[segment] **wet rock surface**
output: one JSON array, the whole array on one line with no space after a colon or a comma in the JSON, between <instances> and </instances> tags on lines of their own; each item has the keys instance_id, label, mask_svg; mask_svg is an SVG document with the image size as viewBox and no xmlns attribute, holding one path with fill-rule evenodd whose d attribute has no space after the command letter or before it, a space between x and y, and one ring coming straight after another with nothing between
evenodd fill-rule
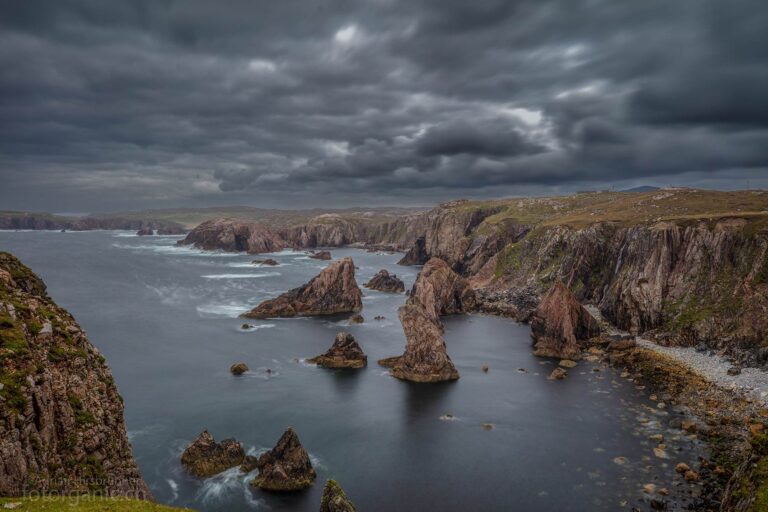
<instances>
[{"instance_id":1,"label":"wet rock surface","mask_svg":"<svg viewBox=\"0 0 768 512\"><path fill-rule=\"evenodd\" d=\"M372 278L368 282L364 284L364 287L382 292L395 293L402 293L406 290L403 281L394 274L390 274L386 269L382 269Z\"/></svg>"},{"instance_id":2,"label":"wet rock surface","mask_svg":"<svg viewBox=\"0 0 768 512\"><path fill-rule=\"evenodd\" d=\"M355 268L351 257L346 257L331 264L305 285L291 290L275 298L263 302L249 312L241 316L248 318L260 318L305 316L318 316L342 313L359 312L362 308L362 293L355 280Z\"/></svg>"},{"instance_id":3,"label":"wet rock surface","mask_svg":"<svg viewBox=\"0 0 768 512\"><path fill-rule=\"evenodd\" d=\"M328 351L321 355L307 360L307 362L320 366L330 368L361 368L367 365L367 357L362 350L352 334L345 332L340 332L336 334L334 342Z\"/></svg>"},{"instance_id":4,"label":"wet rock surface","mask_svg":"<svg viewBox=\"0 0 768 512\"><path fill-rule=\"evenodd\" d=\"M250 483L254 486L269 491L296 491L311 486L316 476L308 454L301 444L297 435L293 429L289 427L281 437L273 449L261 455L256 463L259 470L259 476Z\"/></svg>"},{"instance_id":5,"label":"wet rock surface","mask_svg":"<svg viewBox=\"0 0 768 512\"><path fill-rule=\"evenodd\" d=\"M245 453L240 443L234 439L226 439L218 443L206 429L185 449L181 457L181 463L188 472L197 478L205 478L222 472L230 468L241 465L245 459Z\"/></svg>"}]
</instances>

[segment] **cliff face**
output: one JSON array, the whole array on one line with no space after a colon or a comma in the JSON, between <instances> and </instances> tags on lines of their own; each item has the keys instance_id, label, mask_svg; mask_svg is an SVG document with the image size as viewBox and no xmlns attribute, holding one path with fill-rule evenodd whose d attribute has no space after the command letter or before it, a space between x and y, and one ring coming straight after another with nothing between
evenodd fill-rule
<instances>
[{"instance_id":1,"label":"cliff face","mask_svg":"<svg viewBox=\"0 0 768 512\"><path fill-rule=\"evenodd\" d=\"M470 312L474 310L476 305L476 297L467 280L452 270L447 263L439 258L432 258L424 266L418 275L408 298L408 303L418 303L427 308L428 312L436 319L440 316Z\"/></svg>"},{"instance_id":2,"label":"cliff face","mask_svg":"<svg viewBox=\"0 0 768 512\"><path fill-rule=\"evenodd\" d=\"M130 230L135 231L141 229L157 229L159 234L181 234L187 232L182 225L174 222L145 219L124 218L117 216L99 216L69 217L40 213L12 212L0 212L0 230L69 230L80 231L100 229Z\"/></svg>"},{"instance_id":3,"label":"cliff face","mask_svg":"<svg viewBox=\"0 0 768 512\"><path fill-rule=\"evenodd\" d=\"M192 245L203 250L220 250L232 252L244 251L253 254L280 251L288 246L282 238L264 225L258 223L228 219L218 219L204 222L189 233L184 240L179 241L179 245Z\"/></svg>"},{"instance_id":4,"label":"cliff face","mask_svg":"<svg viewBox=\"0 0 768 512\"><path fill-rule=\"evenodd\" d=\"M47 296L44 283L12 255L0 252L0 495L18 495L31 491L54 490L62 492L77 491L99 491L113 495L146 498L151 497L132 456L123 418L123 404L105 360L90 343L74 319Z\"/></svg>"},{"instance_id":5,"label":"cliff face","mask_svg":"<svg viewBox=\"0 0 768 512\"><path fill-rule=\"evenodd\" d=\"M338 247L360 242L366 240L366 226L360 223L356 223L331 214L316 217L306 224L281 230L280 234L287 244L297 248Z\"/></svg>"}]
</instances>

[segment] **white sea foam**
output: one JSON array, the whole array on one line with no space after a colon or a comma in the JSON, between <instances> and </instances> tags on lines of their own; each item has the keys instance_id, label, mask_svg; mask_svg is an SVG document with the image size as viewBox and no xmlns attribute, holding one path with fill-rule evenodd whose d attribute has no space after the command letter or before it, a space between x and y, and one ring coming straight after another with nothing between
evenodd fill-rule
<instances>
[{"instance_id":1,"label":"white sea foam","mask_svg":"<svg viewBox=\"0 0 768 512\"><path fill-rule=\"evenodd\" d=\"M262 329L272 328L276 326L276 324L255 324L257 325L252 325L246 329L238 328L239 331L243 332L247 332L254 331Z\"/></svg>"},{"instance_id":2,"label":"white sea foam","mask_svg":"<svg viewBox=\"0 0 768 512\"><path fill-rule=\"evenodd\" d=\"M208 304L197 306L196 311L197 309L198 314L204 315L221 316L235 318L241 314L250 310L249 306L245 306L241 303L236 304Z\"/></svg>"},{"instance_id":3,"label":"white sea foam","mask_svg":"<svg viewBox=\"0 0 768 512\"><path fill-rule=\"evenodd\" d=\"M174 480L170 479L166 479L166 481L171 490L172 494L172 502L177 500L179 496L178 491L178 485Z\"/></svg>"},{"instance_id":4,"label":"white sea foam","mask_svg":"<svg viewBox=\"0 0 768 512\"><path fill-rule=\"evenodd\" d=\"M275 276L279 276L282 274L278 272L265 272L267 273L249 274L234 274L230 273L220 274L214 274L202 275L201 277L208 279L249 279L271 277Z\"/></svg>"},{"instance_id":5,"label":"white sea foam","mask_svg":"<svg viewBox=\"0 0 768 512\"><path fill-rule=\"evenodd\" d=\"M179 256L214 257L237 257L242 255L236 253L213 251L205 251L188 246L184 246L164 244L149 245L143 244L136 245L130 244L112 243L112 247L142 252L152 252L160 254Z\"/></svg>"}]
</instances>

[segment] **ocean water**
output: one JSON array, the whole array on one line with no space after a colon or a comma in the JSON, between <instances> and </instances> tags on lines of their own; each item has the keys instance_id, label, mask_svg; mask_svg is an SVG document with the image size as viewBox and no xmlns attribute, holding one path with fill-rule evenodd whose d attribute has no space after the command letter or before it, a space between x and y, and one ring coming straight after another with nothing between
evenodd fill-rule
<instances>
[{"instance_id":1,"label":"ocean water","mask_svg":"<svg viewBox=\"0 0 768 512\"><path fill-rule=\"evenodd\" d=\"M316 511L325 479L336 478L361 511L583 511L650 510L643 484L669 485L677 462L694 463L705 448L667 425L675 409L659 410L646 393L611 369L581 361L563 382L546 379L557 362L531 356L530 328L507 319L477 315L444 318L448 350L462 377L458 382L429 385L393 380L375 360L402 353L405 340L395 312L406 296L364 290L364 325L349 325L346 317L248 321L254 327L244 331L238 315L264 300L307 281L328 264L294 251L255 256L207 252L174 245L178 237L138 237L126 232L0 232L0 249L16 254L46 281L51 296L74 315L107 359L125 401L129 435L143 475L159 502L209 511ZM287 426L293 426L312 458L319 476L313 488L294 494L270 494L248 486L254 475L242 475L237 468L203 481L187 476L179 462L182 449L206 428L219 440L234 436L254 455L272 447ZM369 367L359 370L326 370L303 361L326 350L339 330L351 331L369 357ZM349 249L332 249L333 257L353 256L360 285L383 267L399 275L410 287L419 268L395 265L400 256ZM664 433L669 459L655 457L649 435ZM229 366L242 360L252 369L240 378L230 375ZM255 267L250 260L270 257L281 263L274 267Z\"/></svg>"}]
</instances>

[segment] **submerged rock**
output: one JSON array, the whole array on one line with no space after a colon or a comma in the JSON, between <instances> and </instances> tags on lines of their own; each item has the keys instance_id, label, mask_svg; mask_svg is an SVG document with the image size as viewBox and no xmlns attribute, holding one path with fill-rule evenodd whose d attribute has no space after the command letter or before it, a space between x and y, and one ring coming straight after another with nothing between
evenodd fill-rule
<instances>
[{"instance_id":1,"label":"submerged rock","mask_svg":"<svg viewBox=\"0 0 768 512\"><path fill-rule=\"evenodd\" d=\"M551 373L548 377L549 380L560 380L564 379L567 375L567 372L564 368L560 367L556 367Z\"/></svg>"},{"instance_id":2,"label":"submerged rock","mask_svg":"<svg viewBox=\"0 0 768 512\"><path fill-rule=\"evenodd\" d=\"M353 260L349 256L332 263L306 284L291 290L275 298L263 302L242 317L259 319L276 317L315 316L359 312L362 308L362 293L355 280L355 272Z\"/></svg>"},{"instance_id":3,"label":"submerged rock","mask_svg":"<svg viewBox=\"0 0 768 512\"><path fill-rule=\"evenodd\" d=\"M333 344L327 352L319 356L307 360L307 362L323 367L334 368L360 368L367 365L367 357L362 350L352 334L344 332L337 333Z\"/></svg>"},{"instance_id":4,"label":"submerged rock","mask_svg":"<svg viewBox=\"0 0 768 512\"><path fill-rule=\"evenodd\" d=\"M394 274L390 274L386 269L381 269L378 273L371 278L364 286L367 288L383 292L396 293L402 293L406 290L403 281Z\"/></svg>"},{"instance_id":5,"label":"submerged rock","mask_svg":"<svg viewBox=\"0 0 768 512\"><path fill-rule=\"evenodd\" d=\"M323 491L320 508L320 512L355 512L356 508L346 495L341 487L336 481L331 479L327 481Z\"/></svg>"},{"instance_id":6,"label":"submerged rock","mask_svg":"<svg viewBox=\"0 0 768 512\"><path fill-rule=\"evenodd\" d=\"M320 251L314 252L309 255L309 257L313 259L324 260L331 260L332 258L330 251L323 250L325 251Z\"/></svg>"},{"instance_id":7,"label":"submerged rock","mask_svg":"<svg viewBox=\"0 0 768 512\"><path fill-rule=\"evenodd\" d=\"M234 364L230 367L230 372L234 375L241 375L249 370L248 366L243 362L239 362Z\"/></svg>"},{"instance_id":8,"label":"submerged rock","mask_svg":"<svg viewBox=\"0 0 768 512\"><path fill-rule=\"evenodd\" d=\"M239 442L234 439L226 439L219 443L215 443L213 436L205 429L184 451L181 458L181 463L189 473L199 478L205 478L222 472L230 468L241 465L245 458L245 453Z\"/></svg>"},{"instance_id":9,"label":"submerged rock","mask_svg":"<svg viewBox=\"0 0 768 512\"><path fill-rule=\"evenodd\" d=\"M279 262L271 258L266 258L268 259L260 260L253 260L252 264L257 264L262 266L264 265L271 266L275 266L279 265Z\"/></svg>"},{"instance_id":10,"label":"submerged rock","mask_svg":"<svg viewBox=\"0 0 768 512\"><path fill-rule=\"evenodd\" d=\"M351 316L349 320L351 324L361 324L365 321L363 316L359 314L356 314Z\"/></svg>"},{"instance_id":11,"label":"submerged rock","mask_svg":"<svg viewBox=\"0 0 768 512\"><path fill-rule=\"evenodd\" d=\"M290 426L273 449L261 455L256 463L259 470L259 476L250 483L254 486L269 491L293 491L303 489L310 486L313 482L316 476L307 452L302 446L297 435Z\"/></svg>"},{"instance_id":12,"label":"submerged rock","mask_svg":"<svg viewBox=\"0 0 768 512\"><path fill-rule=\"evenodd\" d=\"M534 342L534 354L538 356L577 360L581 358L581 351L577 341L587 339L599 334L599 325L595 319L576 299L572 292L561 282L557 281L552 287L535 312L531 321L532 335Z\"/></svg>"}]
</instances>

